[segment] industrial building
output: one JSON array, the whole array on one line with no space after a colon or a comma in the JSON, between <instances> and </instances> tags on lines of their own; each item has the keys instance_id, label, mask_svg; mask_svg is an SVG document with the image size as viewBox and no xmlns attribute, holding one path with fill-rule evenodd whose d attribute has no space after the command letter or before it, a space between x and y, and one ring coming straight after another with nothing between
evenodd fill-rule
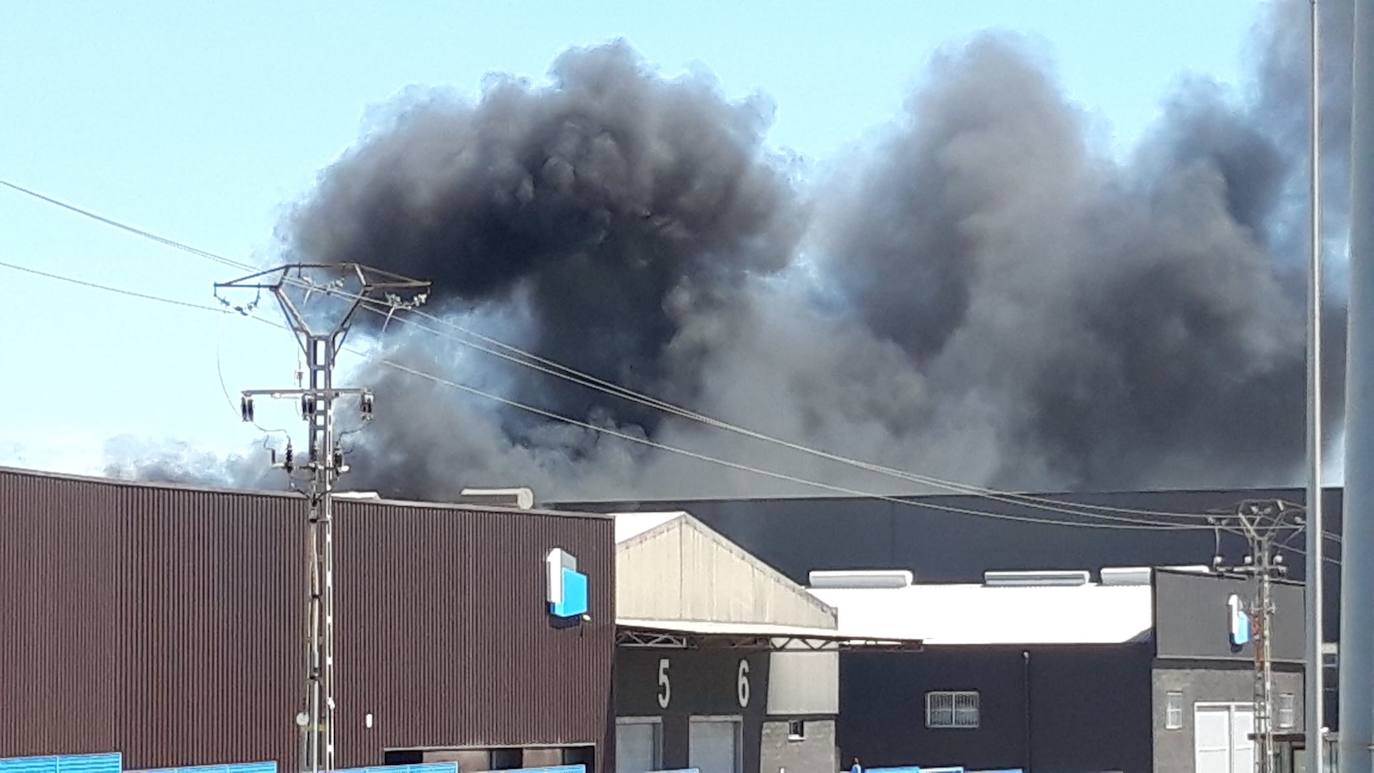
<instances>
[{"instance_id":1,"label":"industrial building","mask_svg":"<svg viewBox=\"0 0 1374 773\"><path fill-rule=\"evenodd\" d=\"M130 483L0 468L0 686L0 757L120 751L127 770L274 760L283 771L297 769L299 737L295 719L304 702L305 500L297 494L253 493ZM335 731L339 767L454 760L463 771L582 763L590 771L611 769L614 650L614 526L611 519L593 514L340 498L334 506L336 552L335 667L338 679ZM568 581L567 593L585 593L572 616L549 603L554 576Z\"/></svg>"},{"instance_id":2,"label":"industrial building","mask_svg":"<svg viewBox=\"0 0 1374 773\"><path fill-rule=\"evenodd\" d=\"M840 635L853 631L923 639L926 648L917 654L847 652L840 655L840 708L837 738L844 759L858 758L866 767L900 767L914 764L1045 771L1121 771L1125 773L1227 773L1253 770L1254 644L1235 607L1251 593L1248 581L1201 571L1104 569L1094 583L1087 571L990 572L981 584L915 584L907 571L814 572L812 593L838 610ZM1275 730L1288 736L1303 730L1303 591L1297 583L1275 585L1274 663Z\"/></svg>"},{"instance_id":3,"label":"industrial building","mask_svg":"<svg viewBox=\"0 0 1374 773\"><path fill-rule=\"evenodd\" d=\"M615 514L618 635L616 662L616 769L621 773L690 768L705 773L833 773L841 767L836 755L836 721L839 710L839 659L841 652L919 651L920 640L897 636L877 640L856 629L841 634L833 608L685 512Z\"/></svg>"},{"instance_id":4,"label":"industrial building","mask_svg":"<svg viewBox=\"0 0 1374 773\"><path fill-rule=\"evenodd\" d=\"M1126 529L1122 519L1197 525L1199 514L1226 512L1243 500L1269 499L1300 503L1307 497L1302 489L1273 489L1118 492L1033 495L1044 502L970 495L902 496L901 501L851 497L735 498L718 499L558 503L559 508L616 511L684 510L794 581L805 585L812 570L877 569L908 569L924 583L980 583L987 568L1013 570L1074 569L1105 566L1160 566L1210 563L1217 548L1216 535L1209 529ZM1327 530L1324 600L1324 638L1327 643L1325 721L1334 730L1339 727L1336 696L1338 658L1342 500L1341 488L1326 489L1323 501ZM1109 520L1048 510L1036 505L1056 505L1108 508ZM1238 562L1248 550L1242 538L1222 534L1220 548L1227 561ZM1303 581L1306 565L1293 545L1286 549L1290 580ZM1191 520L1167 514L1194 514ZM987 513L988 517L971 516L968 511Z\"/></svg>"}]
</instances>

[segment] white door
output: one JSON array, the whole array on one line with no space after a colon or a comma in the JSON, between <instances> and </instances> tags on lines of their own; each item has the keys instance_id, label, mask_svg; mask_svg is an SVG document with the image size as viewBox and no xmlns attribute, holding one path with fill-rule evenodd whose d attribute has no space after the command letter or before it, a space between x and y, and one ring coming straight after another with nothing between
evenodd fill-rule
<instances>
[{"instance_id":1,"label":"white door","mask_svg":"<svg viewBox=\"0 0 1374 773\"><path fill-rule=\"evenodd\" d=\"M1230 709L1224 706L1198 707L1195 714L1195 773L1231 773Z\"/></svg>"},{"instance_id":2,"label":"white door","mask_svg":"<svg viewBox=\"0 0 1374 773\"><path fill-rule=\"evenodd\" d=\"M644 773L660 769L661 741L660 726L657 722L626 720L618 720L616 730L616 770L620 773Z\"/></svg>"},{"instance_id":3,"label":"white door","mask_svg":"<svg viewBox=\"0 0 1374 773\"><path fill-rule=\"evenodd\" d=\"M694 717L690 720L689 743L689 767L697 769L701 773L740 773L740 720L736 718L702 718Z\"/></svg>"},{"instance_id":4,"label":"white door","mask_svg":"<svg viewBox=\"0 0 1374 773\"><path fill-rule=\"evenodd\" d=\"M1231 734L1232 758L1231 773L1250 773L1254 770L1255 754L1255 743L1248 738L1254 729L1254 719L1253 706L1236 706L1232 708L1231 723Z\"/></svg>"},{"instance_id":5,"label":"white door","mask_svg":"<svg viewBox=\"0 0 1374 773\"><path fill-rule=\"evenodd\" d=\"M1255 746L1248 736L1253 730L1253 708L1244 704L1217 705L1200 705L1195 707L1195 770L1199 773L1253 773Z\"/></svg>"}]
</instances>

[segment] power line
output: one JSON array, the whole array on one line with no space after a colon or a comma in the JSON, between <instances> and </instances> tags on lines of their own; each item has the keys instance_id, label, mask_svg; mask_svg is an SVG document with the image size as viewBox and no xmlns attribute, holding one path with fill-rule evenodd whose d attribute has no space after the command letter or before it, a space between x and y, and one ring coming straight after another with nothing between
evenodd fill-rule
<instances>
[{"instance_id":1,"label":"power line","mask_svg":"<svg viewBox=\"0 0 1374 773\"><path fill-rule=\"evenodd\" d=\"M397 318L398 323L416 326L430 333L487 354L609 395L716 428L866 471L957 493L985 498L1004 503L1064 514L1135 523L1138 519L1107 515L1113 512L1131 515L1204 521L1208 516L1198 513L1185 513L1112 506L1068 503L1050 498L994 489L910 472L813 448L715 418L619 385L523 350L429 313L418 310L415 315L483 342L486 346L427 327L409 318ZM253 268L248 264L121 222L1 179L0 184L45 202L176 249L237 268ZM349 293L334 291L341 298L363 302L363 308L392 320L394 311L380 309Z\"/></svg>"},{"instance_id":2,"label":"power line","mask_svg":"<svg viewBox=\"0 0 1374 773\"><path fill-rule=\"evenodd\" d=\"M148 300L181 307L217 313L231 313L229 310L214 306L158 296L61 275L3 261L0 261L0 266L14 270L50 279L84 287L106 291L144 300Z\"/></svg>"},{"instance_id":3,"label":"power line","mask_svg":"<svg viewBox=\"0 0 1374 773\"><path fill-rule=\"evenodd\" d=\"M645 446L733 469L809 487L865 498L887 501L907 506L988 518L1064 527L1130 530L1199 530L1213 527L1184 524L1160 524L1149 522L1133 522L1129 524L1099 523L1088 521L1064 521L1003 513L995 513L939 503L923 502L816 481L801 477L736 462L658 442L573 418L507 398L401 364L391 360L372 356L355 347L347 347L349 351L370 361L423 379L550 419ZM225 309L188 303L165 297L87 281L48 272L31 271L48 278L150 301L223 314L234 313ZM0 266L29 271L26 267L0 262ZM250 315L239 315L277 326L281 325Z\"/></svg>"}]
</instances>

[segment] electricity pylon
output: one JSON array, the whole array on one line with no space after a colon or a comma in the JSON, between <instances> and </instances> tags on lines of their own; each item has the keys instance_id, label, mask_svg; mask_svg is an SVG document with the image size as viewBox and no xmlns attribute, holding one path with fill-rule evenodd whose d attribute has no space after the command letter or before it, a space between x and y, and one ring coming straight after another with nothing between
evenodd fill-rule
<instances>
[{"instance_id":1,"label":"electricity pylon","mask_svg":"<svg viewBox=\"0 0 1374 773\"><path fill-rule=\"evenodd\" d=\"M334 584L332 493L336 479L348 470L335 434L334 409L340 397L358 396L358 409L365 422L372 417L374 397L367 388L336 388L333 379L335 360L360 306L385 313L388 319L398 311L414 308L426 300L429 283L353 263L331 264L290 264L215 285L217 297L221 289L268 291L278 300L289 326L303 350L309 380L295 388L243 390L241 401L242 420L254 421L254 396L299 399L301 414L308 426L308 450L305 462L297 460L288 440L283 461L278 463L273 450L273 464L291 476L293 489L297 470L308 473L308 486L302 490L310 502L305 551L307 584L304 647L307 680L302 710L296 719L301 729L300 770L315 773L332 770L337 752L333 715L336 707L333 648Z\"/></svg>"}]
</instances>

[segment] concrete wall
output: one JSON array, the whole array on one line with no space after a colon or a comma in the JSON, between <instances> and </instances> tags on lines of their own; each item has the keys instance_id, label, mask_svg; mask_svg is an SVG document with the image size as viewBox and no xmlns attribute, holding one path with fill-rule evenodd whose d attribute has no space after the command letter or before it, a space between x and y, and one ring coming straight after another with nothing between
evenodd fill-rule
<instances>
[{"instance_id":1,"label":"concrete wall","mask_svg":"<svg viewBox=\"0 0 1374 773\"><path fill-rule=\"evenodd\" d=\"M1237 648L1230 644L1228 598L1234 594L1244 603L1249 603L1257 588L1255 579L1158 570L1153 576L1156 653L1161 658L1196 658L1253 661L1253 642ZM1300 584L1275 582L1271 585L1275 611L1273 622L1273 655L1276 661L1302 662L1304 653L1306 616L1304 590Z\"/></svg>"},{"instance_id":2,"label":"concrete wall","mask_svg":"<svg viewBox=\"0 0 1374 773\"><path fill-rule=\"evenodd\" d=\"M1194 770L1194 706L1198 703L1247 703L1253 699L1253 672L1249 664L1241 662L1227 664L1213 661L1180 662L1156 665L1152 681L1154 772L1159 773L1177 773ZM1295 713L1295 727L1281 732L1301 732L1305 726L1303 715L1303 678L1301 672L1292 667L1274 674L1275 695L1286 693L1294 695ZM1183 726L1178 729L1166 729L1167 693L1172 691L1183 692ZM1274 718L1277 731L1277 714Z\"/></svg>"},{"instance_id":3,"label":"concrete wall","mask_svg":"<svg viewBox=\"0 0 1374 773\"><path fill-rule=\"evenodd\" d=\"M765 722L762 729L760 761L760 773L834 773L840 769L833 717L811 719L801 719L804 723L804 739L792 741L789 737L789 721L785 719L771 719Z\"/></svg>"},{"instance_id":4,"label":"concrete wall","mask_svg":"<svg viewBox=\"0 0 1374 773\"><path fill-rule=\"evenodd\" d=\"M835 612L809 594L797 584L693 519L681 518L617 546L617 615L622 618L672 619L765 623L830 628L835 627Z\"/></svg>"},{"instance_id":5,"label":"concrete wall","mask_svg":"<svg viewBox=\"0 0 1374 773\"><path fill-rule=\"evenodd\" d=\"M839 652L775 652L770 654L767 709L769 714L775 716L835 715L839 713Z\"/></svg>"}]
</instances>

